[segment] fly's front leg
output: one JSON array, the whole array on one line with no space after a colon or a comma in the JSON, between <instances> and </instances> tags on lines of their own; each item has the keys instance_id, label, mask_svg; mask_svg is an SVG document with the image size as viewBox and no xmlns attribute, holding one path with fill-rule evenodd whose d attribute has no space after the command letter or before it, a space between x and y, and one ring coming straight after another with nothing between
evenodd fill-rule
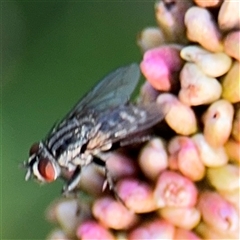
<instances>
[{"instance_id":1,"label":"fly's front leg","mask_svg":"<svg viewBox=\"0 0 240 240\"><path fill-rule=\"evenodd\" d=\"M68 196L72 193L73 193L80 181L81 173L81 167L79 166L77 166L72 176L66 184L67 185L64 185L62 192L64 196Z\"/></svg>"}]
</instances>

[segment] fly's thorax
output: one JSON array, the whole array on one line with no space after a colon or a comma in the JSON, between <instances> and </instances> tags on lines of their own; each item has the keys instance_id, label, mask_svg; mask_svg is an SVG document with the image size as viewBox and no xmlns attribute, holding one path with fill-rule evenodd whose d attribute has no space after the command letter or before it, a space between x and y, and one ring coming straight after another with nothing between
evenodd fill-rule
<instances>
[{"instance_id":1,"label":"fly's thorax","mask_svg":"<svg viewBox=\"0 0 240 240\"><path fill-rule=\"evenodd\" d=\"M69 121L64 131L64 126L58 131L62 133L61 136L56 130L54 134L59 134L57 139L55 135L51 137L55 139L55 143L50 146L52 152L58 162L60 166L65 168L69 171L73 171L77 165L81 166L89 164L91 162L92 158L91 154L86 152L89 141L95 136L99 128L99 125L96 125L94 119L91 115L88 115L83 118L77 119L77 117L71 120L73 122L78 123L72 126L75 126L70 128L69 126L71 123ZM47 142L53 142L51 139Z\"/></svg>"},{"instance_id":2,"label":"fly's thorax","mask_svg":"<svg viewBox=\"0 0 240 240\"><path fill-rule=\"evenodd\" d=\"M57 179L61 172L61 170L59 164L46 147L42 142L40 142L32 145L30 149L30 154L27 164L26 162L27 172L25 178L27 180L32 176L41 182L51 182Z\"/></svg>"},{"instance_id":3,"label":"fly's thorax","mask_svg":"<svg viewBox=\"0 0 240 240\"><path fill-rule=\"evenodd\" d=\"M81 157L84 146L86 144L87 140L86 138L81 138L81 139L73 143L69 144L65 151L60 154L57 160L60 166L68 169L68 171L73 171L76 165L85 165L84 162L84 158Z\"/></svg>"}]
</instances>

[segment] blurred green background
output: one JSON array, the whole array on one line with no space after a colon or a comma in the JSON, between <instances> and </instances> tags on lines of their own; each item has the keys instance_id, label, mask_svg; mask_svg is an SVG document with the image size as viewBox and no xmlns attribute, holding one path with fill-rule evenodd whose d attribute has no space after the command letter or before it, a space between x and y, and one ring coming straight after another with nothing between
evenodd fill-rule
<instances>
[{"instance_id":1,"label":"blurred green background","mask_svg":"<svg viewBox=\"0 0 240 240\"><path fill-rule=\"evenodd\" d=\"M25 171L19 167L20 163L28 158L28 151L31 144L43 138L55 122L65 115L81 96L102 77L112 70L122 65L141 60L141 54L136 44L136 35L143 27L155 25L153 1L147 1L92 1L59 2L45 1L1 1L2 11L2 89L1 104L2 108L1 177L1 217L1 239L44 239L53 226L47 222L44 215L47 207L52 201L60 195L62 182L58 181L52 184L41 186L33 181L24 182Z\"/></svg>"}]
</instances>

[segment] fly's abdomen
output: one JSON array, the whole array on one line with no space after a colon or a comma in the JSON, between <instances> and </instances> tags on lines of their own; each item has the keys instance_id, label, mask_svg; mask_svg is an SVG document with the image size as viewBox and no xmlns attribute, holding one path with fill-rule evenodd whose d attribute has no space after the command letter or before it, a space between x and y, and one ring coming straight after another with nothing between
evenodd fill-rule
<instances>
[{"instance_id":1,"label":"fly's abdomen","mask_svg":"<svg viewBox=\"0 0 240 240\"><path fill-rule=\"evenodd\" d=\"M163 119L163 113L160 108L156 103L154 103L146 106L142 105L127 105L121 106L113 111L108 113L102 120L104 123L100 129L100 130L104 131L111 133L111 136L118 138L122 136L128 135L136 132L140 132L159 122L159 119Z\"/></svg>"}]
</instances>

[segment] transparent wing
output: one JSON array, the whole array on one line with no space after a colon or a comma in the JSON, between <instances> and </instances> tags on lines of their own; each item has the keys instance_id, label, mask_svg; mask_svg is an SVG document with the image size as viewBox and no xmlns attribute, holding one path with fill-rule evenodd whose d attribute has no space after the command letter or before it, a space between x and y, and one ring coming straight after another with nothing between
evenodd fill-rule
<instances>
[{"instance_id":1,"label":"transparent wing","mask_svg":"<svg viewBox=\"0 0 240 240\"><path fill-rule=\"evenodd\" d=\"M164 105L161 105L154 102L147 105L127 105L121 106L112 111L106 112L98 118L97 122L102 124L98 132L93 139L90 139L89 148L94 149L116 142L121 142L126 140L130 143L129 139L134 138L134 136L148 130L153 126L160 122L164 118L166 114L166 109Z\"/></svg>"},{"instance_id":2,"label":"transparent wing","mask_svg":"<svg viewBox=\"0 0 240 240\"><path fill-rule=\"evenodd\" d=\"M88 93L84 96L70 112L67 116L67 118L70 118L76 114L80 113L85 110L93 109L98 111L102 111L109 108L115 107L121 104L125 104L128 101L138 82L140 77L140 72L138 64L132 62L132 64L119 68L109 74L102 80Z\"/></svg>"}]
</instances>

